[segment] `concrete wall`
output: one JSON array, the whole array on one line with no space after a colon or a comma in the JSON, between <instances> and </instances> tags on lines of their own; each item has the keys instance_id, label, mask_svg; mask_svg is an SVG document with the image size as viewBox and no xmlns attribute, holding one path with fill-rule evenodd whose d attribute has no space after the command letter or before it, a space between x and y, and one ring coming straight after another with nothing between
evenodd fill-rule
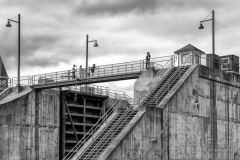
<instances>
[{"instance_id":1,"label":"concrete wall","mask_svg":"<svg viewBox=\"0 0 240 160\"><path fill-rule=\"evenodd\" d=\"M107 159L108 160L127 160L131 159L142 160L148 160L153 159L160 160L162 156L162 152L161 151L162 145L161 140L162 142L162 136L161 132L162 128L162 118L161 114L163 112L159 109L151 107L147 107L149 108L146 108L146 112L144 114L135 125L127 135L118 145L110 155Z\"/></svg>"},{"instance_id":2,"label":"concrete wall","mask_svg":"<svg viewBox=\"0 0 240 160\"><path fill-rule=\"evenodd\" d=\"M59 94L57 91L49 90L42 90L44 91L37 92L33 91L17 99L7 103L0 106L0 160L58 160L59 138Z\"/></svg>"},{"instance_id":3,"label":"concrete wall","mask_svg":"<svg viewBox=\"0 0 240 160\"><path fill-rule=\"evenodd\" d=\"M227 160L240 159L240 90L239 85L240 80L239 75L226 74L220 71L215 70L211 70L203 66L199 66L189 76L167 103L163 109L163 115L161 115L161 109L147 107L146 112L133 128L109 156L108 160L121 159L155 160L164 159L179 160L186 159L211 160L209 159Z\"/></svg>"},{"instance_id":4,"label":"concrete wall","mask_svg":"<svg viewBox=\"0 0 240 160\"><path fill-rule=\"evenodd\" d=\"M153 78L154 76L157 72L153 67L149 68L148 70L144 71L142 71L140 76L136 81L134 84L134 98L144 89Z\"/></svg>"}]
</instances>

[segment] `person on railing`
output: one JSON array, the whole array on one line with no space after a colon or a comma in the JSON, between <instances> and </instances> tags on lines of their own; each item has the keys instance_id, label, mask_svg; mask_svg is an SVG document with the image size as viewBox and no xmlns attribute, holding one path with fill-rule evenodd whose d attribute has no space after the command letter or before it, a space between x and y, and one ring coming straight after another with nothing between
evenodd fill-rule
<instances>
[{"instance_id":1,"label":"person on railing","mask_svg":"<svg viewBox=\"0 0 240 160\"><path fill-rule=\"evenodd\" d=\"M75 64L74 63L72 70L72 79L75 79L76 78L75 74L76 70Z\"/></svg>"},{"instance_id":2,"label":"person on railing","mask_svg":"<svg viewBox=\"0 0 240 160\"><path fill-rule=\"evenodd\" d=\"M97 68L94 63L93 66L91 68L91 75L93 78L94 74L94 73Z\"/></svg>"},{"instance_id":3,"label":"person on railing","mask_svg":"<svg viewBox=\"0 0 240 160\"><path fill-rule=\"evenodd\" d=\"M146 69L148 70L150 67L150 59L151 57L149 52L147 52L146 61Z\"/></svg>"}]
</instances>

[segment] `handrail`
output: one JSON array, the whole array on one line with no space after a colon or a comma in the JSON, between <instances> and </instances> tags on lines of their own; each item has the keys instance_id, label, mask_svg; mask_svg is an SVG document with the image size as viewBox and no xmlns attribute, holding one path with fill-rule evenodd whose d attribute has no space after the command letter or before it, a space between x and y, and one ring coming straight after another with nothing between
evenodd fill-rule
<instances>
[{"instance_id":1,"label":"handrail","mask_svg":"<svg viewBox=\"0 0 240 160\"><path fill-rule=\"evenodd\" d=\"M94 149L98 148L96 149L100 150L104 147L107 142L108 141L104 141L107 136L109 136L108 132L109 133L112 133L109 135L111 136L107 138L110 139L111 139L116 131L120 128L134 111L135 111L137 110L133 110L132 107L129 107L125 113L118 120L112 127L101 139L87 155L84 159L88 159L90 157L88 156L93 156L93 157L97 155L96 151L94 155ZM124 122L122 122L122 120L124 117ZM97 146L100 144L101 144L101 146ZM177 73L177 71L174 72ZM171 79L170 77L169 81ZM131 114L128 113L131 112ZM127 115L127 117L124 116ZM90 146L91 145L87 146L90 147ZM118 124L121 123L120 125ZM171 77L173 77L172 75ZM114 130L114 134L113 132ZM102 143L103 141L103 145ZM85 150L87 150L86 148ZM115 129L116 128L118 129Z\"/></svg>"},{"instance_id":2,"label":"handrail","mask_svg":"<svg viewBox=\"0 0 240 160\"><path fill-rule=\"evenodd\" d=\"M80 92L93 94L107 96L111 98L113 98L115 99L119 97L120 96L123 100L127 100L130 103L132 103L132 98L128 96L125 92L121 91L113 90L108 87L95 85L79 85L75 86L63 87L62 90L70 90Z\"/></svg>"},{"instance_id":3,"label":"handrail","mask_svg":"<svg viewBox=\"0 0 240 160\"><path fill-rule=\"evenodd\" d=\"M137 106L145 102L147 95L149 95L157 85L157 83L155 83L162 79L165 78L161 76L167 71L170 67L170 69L174 68L174 64L176 60L176 57L174 56L172 56L170 60L164 65L162 70L161 70L153 77L155 77L157 78L153 78L143 90L138 94L134 100L133 104L136 106Z\"/></svg>"},{"instance_id":4,"label":"handrail","mask_svg":"<svg viewBox=\"0 0 240 160\"><path fill-rule=\"evenodd\" d=\"M72 149L63 159L64 160L66 160L73 157L75 153L73 152L79 150L88 139L92 136L93 136L93 134L99 127L105 123L107 123L107 119L114 111L115 110L121 105L123 100L122 101L121 97L118 97L117 101L111 106L112 107L108 109L108 110L95 124L83 137Z\"/></svg>"},{"instance_id":5,"label":"handrail","mask_svg":"<svg viewBox=\"0 0 240 160\"><path fill-rule=\"evenodd\" d=\"M176 59L175 58L177 57L171 56L170 60L168 60L166 64L162 67L163 69L163 70L161 70L157 73L155 77L159 75L165 71L167 70L165 69L164 69L166 66L166 68L170 66L173 67L174 65L174 63ZM65 156L63 160L65 160L69 159L73 157L75 153L72 151L78 151L81 147L83 144L82 145L78 143L79 144L75 145L73 149ZM130 107L128 107L125 113L124 114L124 115L130 111L132 111L132 112L137 110L140 108L138 107L134 110L133 111L134 106L138 100L138 96L139 97L138 95L136 100L136 98L134 98L133 103ZM154 79L150 81L150 83L157 82L157 80L161 79L161 76L159 79L159 77L156 79ZM84 139L85 135L83 138L84 141L85 137ZM115 109L119 109L117 108L115 107ZM151 86L150 89L152 89ZM104 117L106 116L101 116ZM82 141L81 139L80 142ZM140 95L142 94L138 94ZM94 128L93 126L92 128ZM86 135L88 135L87 133Z\"/></svg>"},{"instance_id":6,"label":"handrail","mask_svg":"<svg viewBox=\"0 0 240 160\"><path fill-rule=\"evenodd\" d=\"M46 73L34 75L22 76L20 78L20 84L23 85L35 85L52 83L56 83L66 81L71 81L75 80L74 78L79 79L77 80L84 79L100 77L117 75L121 74L130 74L138 72L140 72L145 69L146 60L137 60L139 61L135 61L120 63L105 65L97 66L97 69L94 74L90 74L90 69L88 68L82 68L81 70L77 69L75 71L71 70L67 70L55 72ZM151 58L151 65L157 69L161 69L166 62L170 56L163 56L161 57ZM18 77L13 77L8 79L8 86L12 86L16 85L18 81Z\"/></svg>"},{"instance_id":7,"label":"handrail","mask_svg":"<svg viewBox=\"0 0 240 160\"><path fill-rule=\"evenodd\" d=\"M127 120L135 110L131 110L133 109L130 107L128 107L127 112L126 110L122 116L121 114L121 116L114 124L111 128L111 130L110 130L106 133L104 135L101 139L94 147L91 151L91 152L88 153L87 157L83 158L86 159L91 155L91 156L93 155L93 151L95 148L102 149L103 146L108 142L106 140L104 144L104 145L100 146L100 148L97 146L102 143L101 142L105 140L105 139L109 134L110 132L111 134L110 138L114 137L113 136L116 132ZM87 150L90 146L89 144L88 148L84 149ZM127 117L124 116L128 115L127 116ZM114 133L111 132L114 131ZM96 155L95 153L94 157ZM120 122L120 126L119 124Z\"/></svg>"},{"instance_id":8,"label":"handrail","mask_svg":"<svg viewBox=\"0 0 240 160\"><path fill-rule=\"evenodd\" d=\"M182 73L185 68L186 67L192 63L192 57L191 55L182 63L184 64L177 68L177 69L174 73L164 84L158 92L154 95L153 100L154 101L157 103L159 99L157 98L160 97L165 93L163 92L162 92L165 88L166 87L171 86L169 85L173 84L174 80L179 77L175 77L176 75L178 76ZM169 92L172 90L167 91Z\"/></svg>"}]
</instances>

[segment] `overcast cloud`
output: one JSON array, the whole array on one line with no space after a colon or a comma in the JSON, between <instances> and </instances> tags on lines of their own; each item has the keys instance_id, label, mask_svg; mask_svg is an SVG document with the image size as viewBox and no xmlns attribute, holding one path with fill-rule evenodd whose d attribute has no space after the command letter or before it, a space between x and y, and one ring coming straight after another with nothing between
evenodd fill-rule
<instances>
[{"instance_id":1,"label":"overcast cloud","mask_svg":"<svg viewBox=\"0 0 240 160\"><path fill-rule=\"evenodd\" d=\"M86 34L88 34L94 39L98 39L99 47L95 48L89 42L89 65L94 64L99 65L143 59L145 58L146 52L150 52L152 57L156 57L173 54L173 52L186 45L191 44L207 53L211 53L212 49L211 28L211 22L204 23L205 30L198 30L199 21L205 18L213 10L215 10L216 25L215 26L216 53L220 55L233 54L240 56L239 52L240 36L240 25L239 12L240 1L234 0L229 1L221 0L170 0L129 0L125 1L121 0L72 0L68 1L62 0L20 0L0 0L0 46L1 56L4 61L5 66L10 77L17 75L17 24L13 22L11 28L5 27L8 18L16 17L12 19L17 21L17 14L21 14L21 75L26 75L57 71L71 69L73 64L81 65L85 65ZM123 88L132 94L133 81L107 84L111 87L119 89Z\"/></svg>"}]
</instances>

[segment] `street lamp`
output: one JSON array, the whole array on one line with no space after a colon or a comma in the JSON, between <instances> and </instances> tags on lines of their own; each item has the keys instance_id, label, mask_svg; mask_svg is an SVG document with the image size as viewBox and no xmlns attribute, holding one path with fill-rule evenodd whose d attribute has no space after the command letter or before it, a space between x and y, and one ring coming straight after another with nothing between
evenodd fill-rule
<instances>
[{"instance_id":1,"label":"street lamp","mask_svg":"<svg viewBox=\"0 0 240 160\"><path fill-rule=\"evenodd\" d=\"M201 24L204 22L208 21L212 21L212 52L214 56L215 52L215 36L214 38L215 34L214 31L215 33L214 22L214 9L211 14L212 14L212 19L210 19L204 20L208 17L208 16L203 20L201 22L200 20L200 25L198 29L204 29L203 25Z\"/></svg>"},{"instance_id":2,"label":"street lamp","mask_svg":"<svg viewBox=\"0 0 240 160\"><path fill-rule=\"evenodd\" d=\"M17 23L18 23L18 73L17 88L17 93L21 92L20 91L20 14L18 14L18 21L13 21L15 20L8 19L8 23L7 23L6 27L11 27L11 25L10 21Z\"/></svg>"},{"instance_id":3,"label":"street lamp","mask_svg":"<svg viewBox=\"0 0 240 160\"><path fill-rule=\"evenodd\" d=\"M86 35L86 72L88 69L88 43L91 42L95 42L94 47L98 47L98 45L97 40L93 40L89 41L89 35ZM87 77L87 72L86 75Z\"/></svg>"}]
</instances>

